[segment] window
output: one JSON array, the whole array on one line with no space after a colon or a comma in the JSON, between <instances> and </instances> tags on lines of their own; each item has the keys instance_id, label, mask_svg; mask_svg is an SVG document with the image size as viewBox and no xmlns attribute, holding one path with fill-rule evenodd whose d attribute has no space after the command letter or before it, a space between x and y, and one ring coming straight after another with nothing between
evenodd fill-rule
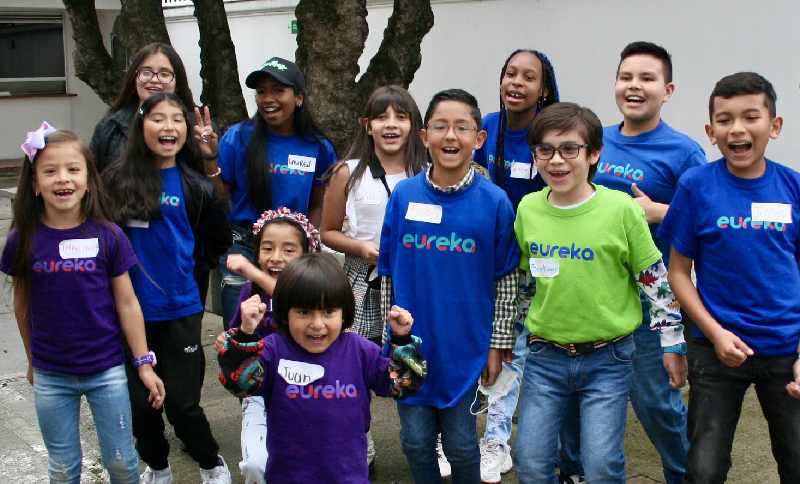
<instances>
[{"instance_id":1,"label":"window","mask_svg":"<svg viewBox=\"0 0 800 484\"><path fill-rule=\"evenodd\" d=\"M63 19L61 15L40 16L28 15L0 15L0 94L10 95L23 94L46 94L66 92L66 75L63 28Z\"/></svg>"}]
</instances>

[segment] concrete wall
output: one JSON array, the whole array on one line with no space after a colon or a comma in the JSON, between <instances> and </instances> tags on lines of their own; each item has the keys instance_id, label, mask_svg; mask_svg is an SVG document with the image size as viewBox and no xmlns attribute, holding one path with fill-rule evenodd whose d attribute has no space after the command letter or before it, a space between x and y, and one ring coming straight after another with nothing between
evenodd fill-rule
<instances>
[{"instance_id":1,"label":"concrete wall","mask_svg":"<svg viewBox=\"0 0 800 484\"><path fill-rule=\"evenodd\" d=\"M699 141L711 159L719 158L719 151L707 141L703 125L708 122L707 101L714 83L726 74L752 69L770 79L778 93L778 111L785 121L781 138L771 141L766 155L800 170L800 63L795 52L800 43L800 3L793 0L758 2L750 0L675 0L668 2L649 0L598 1L594 0L433 0L435 26L422 42L423 62L410 89L423 111L433 93L448 87L463 87L477 96L485 113L498 110L499 71L509 53L520 47L536 48L549 56L555 68L563 100L581 103L594 109L606 125L621 121L614 101L613 87L619 52L629 41L648 40L663 44L673 55L676 92L661 113L668 123ZM235 42L242 81L247 74L273 55L293 58L296 38L288 30L296 0L262 0L228 3L229 21ZM190 72L199 72L197 28L189 8L166 9L171 40L181 54ZM389 1L368 2L370 33L360 64L364 69L377 49L392 7ZM201 80L195 75L191 85L199 98ZM253 110L252 91L244 87L246 99Z\"/></svg>"},{"instance_id":2,"label":"concrete wall","mask_svg":"<svg viewBox=\"0 0 800 484\"><path fill-rule=\"evenodd\" d=\"M0 14L11 12L63 14L64 20L64 32L67 86L67 93L75 95L64 97L46 97L0 98L0 159L20 158L22 154L19 146L24 140L25 133L38 127L44 119L58 128L75 130L84 140L90 140L96 123L105 113L107 107L89 87L75 76L73 62L74 43L72 26L68 19L62 2L58 0L30 0L25 2L26 8L21 8L19 0L0 0ZM110 32L119 9L119 2L115 0L97 0L98 18L107 46L110 51Z\"/></svg>"}]
</instances>

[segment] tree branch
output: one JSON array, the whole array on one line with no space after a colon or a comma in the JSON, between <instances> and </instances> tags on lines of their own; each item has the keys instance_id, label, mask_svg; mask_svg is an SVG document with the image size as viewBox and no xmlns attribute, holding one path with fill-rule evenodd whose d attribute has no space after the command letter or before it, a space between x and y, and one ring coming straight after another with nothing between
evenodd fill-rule
<instances>
[{"instance_id":1,"label":"tree branch","mask_svg":"<svg viewBox=\"0 0 800 484\"><path fill-rule=\"evenodd\" d=\"M129 52L136 52L141 48L151 43L160 42L170 44L169 36L166 27L161 0L120 0L121 10L114 23L113 30L116 37Z\"/></svg>"}]
</instances>

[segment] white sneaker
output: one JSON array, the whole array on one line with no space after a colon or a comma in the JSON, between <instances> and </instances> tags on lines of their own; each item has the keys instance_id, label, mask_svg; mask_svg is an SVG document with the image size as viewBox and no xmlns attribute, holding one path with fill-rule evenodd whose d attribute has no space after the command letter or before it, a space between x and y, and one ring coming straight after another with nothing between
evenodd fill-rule
<instances>
[{"instance_id":1,"label":"white sneaker","mask_svg":"<svg viewBox=\"0 0 800 484\"><path fill-rule=\"evenodd\" d=\"M173 477L170 465L169 467L161 470L153 470L148 465L140 476L140 484L173 484Z\"/></svg>"},{"instance_id":2,"label":"white sneaker","mask_svg":"<svg viewBox=\"0 0 800 484\"><path fill-rule=\"evenodd\" d=\"M451 467L445 456L442 445L441 440L441 435L437 435L436 450L438 459L438 463L441 477L444 478L450 477L451 473Z\"/></svg>"},{"instance_id":3,"label":"white sneaker","mask_svg":"<svg viewBox=\"0 0 800 484\"><path fill-rule=\"evenodd\" d=\"M480 465L481 481L485 483L499 483L501 480L501 474L505 474L511 470L513 463L509 449L497 440L493 440L481 439L479 444L481 457Z\"/></svg>"},{"instance_id":4,"label":"white sneaker","mask_svg":"<svg viewBox=\"0 0 800 484\"><path fill-rule=\"evenodd\" d=\"M208 470L200 468L200 472L203 484L232 484L232 478L229 469L222 456L218 456L221 464L211 469Z\"/></svg>"}]
</instances>

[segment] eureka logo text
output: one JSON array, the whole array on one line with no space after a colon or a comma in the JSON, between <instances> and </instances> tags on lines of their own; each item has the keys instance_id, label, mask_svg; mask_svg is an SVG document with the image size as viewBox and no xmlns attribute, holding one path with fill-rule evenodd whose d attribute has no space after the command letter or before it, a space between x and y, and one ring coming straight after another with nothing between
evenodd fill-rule
<instances>
[{"instance_id":1,"label":"eureka logo text","mask_svg":"<svg viewBox=\"0 0 800 484\"><path fill-rule=\"evenodd\" d=\"M433 248L443 251L453 251L469 253L476 253L476 242L472 239L468 238L464 239L457 236L456 232L452 232L449 237L447 236L408 234L403 235L402 242L406 248L413 248L429 250Z\"/></svg>"},{"instance_id":2,"label":"eureka logo text","mask_svg":"<svg viewBox=\"0 0 800 484\"><path fill-rule=\"evenodd\" d=\"M604 163L598 162L597 167L597 171L600 173L605 173L613 176L630 179L636 181L642 181L644 178L644 172L640 169L632 168L630 164L626 164L625 166L609 164L608 162Z\"/></svg>"},{"instance_id":3,"label":"eureka logo text","mask_svg":"<svg viewBox=\"0 0 800 484\"><path fill-rule=\"evenodd\" d=\"M577 246L574 242L569 246L563 246L547 244L540 244L533 241L530 245L531 256L558 257L562 259L570 259L590 261L594 260L595 254L591 248L582 248Z\"/></svg>"},{"instance_id":4,"label":"eureka logo text","mask_svg":"<svg viewBox=\"0 0 800 484\"><path fill-rule=\"evenodd\" d=\"M304 399L319 399L320 396L326 399L341 398L356 398L358 394L355 384L343 384L337 379L334 384L315 385L311 384L304 386L292 384L288 385L285 390L285 395L292 400L299 396Z\"/></svg>"},{"instance_id":5,"label":"eureka logo text","mask_svg":"<svg viewBox=\"0 0 800 484\"><path fill-rule=\"evenodd\" d=\"M39 273L44 272L50 273L57 272L95 272L97 269L97 265L94 259L65 259L67 260L51 261L45 261L37 260L33 262L32 267L33 272Z\"/></svg>"},{"instance_id":6,"label":"eureka logo text","mask_svg":"<svg viewBox=\"0 0 800 484\"><path fill-rule=\"evenodd\" d=\"M747 228L758 229L773 230L782 232L786 232L786 224L779 222L756 221L752 221L751 217L721 216L717 219L717 227L724 229L730 228L737 229L749 229Z\"/></svg>"}]
</instances>

